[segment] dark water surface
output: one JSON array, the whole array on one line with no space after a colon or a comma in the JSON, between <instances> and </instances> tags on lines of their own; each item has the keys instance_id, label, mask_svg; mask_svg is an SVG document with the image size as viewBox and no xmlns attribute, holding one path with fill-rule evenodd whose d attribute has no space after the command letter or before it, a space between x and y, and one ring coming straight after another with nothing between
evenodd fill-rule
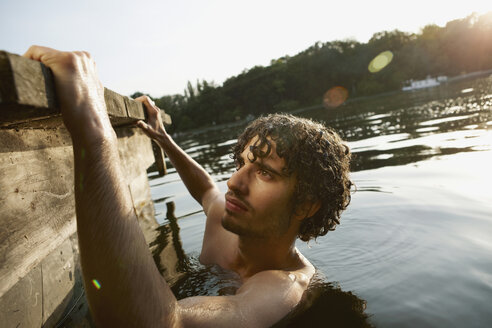
<instances>
[{"instance_id":1,"label":"dark water surface","mask_svg":"<svg viewBox=\"0 0 492 328\"><path fill-rule=\"evenodd\" d=\"M308 245L298 241L297 247L319 270L318 296L312 298L317 314L306 314L329 327L331 319L345 326L369 323L378 327L489 327L492 323L492 157L492 76L446 84L434 88L350 101L336 109L319 109L301 112L296 114L323 121L337 130L347 141L355 155L352 178L358 188L338 228ZM155 202L156 215L162 234L152 247L157 261L169 261L172 252L178 265L175 270L163 269L163 274L176 283L173 288L179 298L194 295L232 295L238 287L237 277L216 267L201 267L196 260L201 248L205 217L199 205L189 195L174 169L170 167L168 176L157 178L154 172L149 173L152 196ZM180 136L175 139L190 155L208 170L225 193L228 178L235 169L229 156L231 147L244 125L235 125ZM166 207L166 203L173 201L175 205L174 217ZM364 307L369 318L366 322L360 312ZM174 252L165 251L170 244Z\"/></svg>"}]
</instances>

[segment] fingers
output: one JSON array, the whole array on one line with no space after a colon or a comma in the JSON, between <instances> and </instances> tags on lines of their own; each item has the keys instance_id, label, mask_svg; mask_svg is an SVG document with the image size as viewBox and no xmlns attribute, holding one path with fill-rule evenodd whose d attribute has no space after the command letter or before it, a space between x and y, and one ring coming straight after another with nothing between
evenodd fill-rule
<instances>
[{"instance_id":1,"label":"fingers","mask_svg":"<svg viewBox=\"0 0 492 328\"><path fill-rule=\"evenodd\" d=\"M140 128L144 130L148 130L149 127L148 126L144 121L140 120L136 122L136 125Z\"/></svg>"},{"instance_id":2,"label":"fingers","mask_svg":"<svg viewBox=\"0 0 492 328\"><path fill-rule=\"evenodd\" d=\"M145 95L143 95L141 96L136 98L135 100L141 102L148 103L150 105L155 105L155 104L151 98Z\"/></svg>"},{"instance_id":3,"label":"fingers","mask_svg":"<svg viewBox=\"0 0 492 328\"><path fill-rule=\"evenodd\" d=\"M57 66L73 69L81 65L85 68L90 67L95 67L95 63L89 52L83 51L66 52L47 47L33 45L23 54L23 58L24 57L41 62L52 69Z\"/></svg>"},{"instance_id":4,"label":"fingers","mask_svg":"<svg viewBox=\"0 0 492 328\"><path fill-rule=\"evenodd\" d=\"M137 98L134 100L143 103L147 109L148 112L155 112L159 113L160 111L160 109L156 106L155 105L154 101L149 97L144 95Z\"/></svg>"},{"instance_id":5,"label":"fingers","mask_svg":"<svg viewBox=\"0 0 492 328\"><path fill-rule=\"evenodd\" d=\"M64 61L70 60L74 62L73 58L69 58L69 57L65 55L70 53L65 53L48 47L38 46L33 45L23 54L23 58L24 57L41 62L52 69L55 64L55 66L60 62L62 58L66 60Z\"/></svg>"},{"instance_id":6,"label":"fingers","mask_svg":"<svg viewBox=\"0 0 492 328\"><path fill-rule=\"evenodd\" d=\"M144 106L148 115L148 123L155 128L160 125L163 125L162 120L161 114L161 110L157 107L151 98L147 96L141 96L135 99L135 100L144 104ZM157 126L153 126L157 124Z\"/></svg>"},{"instance_id":7,"label":"fingers","mask_svg":"<svg viewBox=\"0 0 492 328\"><path fill-rule=\"evenodd\" d=\"M136 124L148 137L153 138L155 137L155 133L151 127L148 124L141 120L140 120L136 122Z\"/></svg>"},{"instance_id":8,"label":"fingers","mask_svg":"<svg viewBox=\"0 0 492 328\"><path fill-rule=\"evenodd\" d=\"M33 60L41 61L41 58L43 54L50 53L55 53L60 51L47 47L33 45L22 56Z\"/></svg>"},{"instance_id":9,"label":"fingers","mask_svg":"<svg viewBox=\"0 0 492 328\"><path fill-rule=\"evenodd\" d=\"M149 131L149 128L148 124L141 120L140 120L136 122L136 125L141 129L148 135Z\"/></svg>"},{"instance_id":10,"label":"fingers","mask_svg":"<svg viewBox=\"0 0 492 328\"><path fill-rule=\"evenodd\" d=\"M72 53L74 53L82 57L86 57L90 59L92 59L92 57L89 52L85 51L75 51Z\"/></svg>"},{"instance_id":11,"label":"fingers","mask_svg":"<svg viewBox=\"0 0 492 328\"><path fill-rule=\"evenodd\" d=\"M52 70L54 78L57 97L62 113L64 123L72 136L85 137L96 134L95 129L100 126L104 126L111 134L112 129L108 118L104 100L104 89L98 76L94 61L89 53L83 51L71 52L60 51L48 47L38 46L31 46L23 56L27 58L41 62ZM102 125L92 124L96 120ZM93 128L91 132L88 127Z\"/></svg>"},{"instance_id":12,"label":"fingers","mask_svg":"<svg viewBox=\"0 0 492 328\"><path fill-rule=\"evenodd\" d=\"M51 48L42 46L32 45L23 55L23 57L29 58L31 59L40 61L40 59L43 55L48 54L61 54L65 52L61 51ZM77 55L81 57L86 57L90 59L92 59L92 57L90 53L86 51L73 51L72 53Z\"/></svg>"}]
</instances>

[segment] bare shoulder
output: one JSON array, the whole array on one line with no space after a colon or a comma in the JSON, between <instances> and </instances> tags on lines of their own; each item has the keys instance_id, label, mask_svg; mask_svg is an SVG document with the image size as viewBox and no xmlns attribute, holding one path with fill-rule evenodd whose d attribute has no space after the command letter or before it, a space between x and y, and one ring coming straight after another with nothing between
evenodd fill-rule
<instances>
[{"instance_id":1,"label":"bare shoulder","mask_svg":"<svg viewBox=\"0 0 492 328\"><path fill-rule=\"evenodd\" d=\"M179 301L179 318L180 326L185 327L269 327L278 322L292 311L299 302L309 282L309 278L304 273L275 270L259 272L247 280L234 296L200 296L183 299Z\"/></svg>"},{"instance_id":2,"label":"bare shoulder","mask_svg":"<svg viewBox=\"0 0 492 328\"><path fill-rule=\"evenodd\" d=\"M314 266L299 252L298 253L300 262L297 268L290 270L267 270L259 272L248 279L237 292L237 295L246 294L252 294L256 296L264 295L269 297L273 304L282 304L291 308L296 305L301 299L302 295L307 288L315 272ZM276 298L280 302L273 302Z\"/></svg>"},{"instance_id":3,"label":"bare shoulder","mask_svg":"<svg viewBox=\"0 0 492 328\"><path fill-rule=\"evenodd\" d=\"M179 313L180 321L183 327L270 327L289 314L299 303L310 282L315 270L313 266L300 254L300 265L294 270L268 270L260 272L248 278L234 296L200 296L179 300Z\"/></svg>"},{"instance_id":4,"label":"bare shoulder","mask_svg":"<svg viewBox=\"0 0 492 328\"><path fill-rule=\"evenodd\" d=\"M303 294L306 290L314 273L314 269L305 267L302 269L293 271L273 270L262 271L249 278L238 291L236 295L245 306L242 311L245 317L251 320L252 326L263 327L270 326L282 319L298 305L302 298Z\"/></svg>"},{"instance_id":5,"label":"bare shoulder","mask_svg":"<svg viewBox=\"0 0 492 328\"><path fill-rule=\"evenodd\" d=\"M277 291L281 291L283 295L289 291L294 292L300 291L303 292L309 284L312 274L311 275L305 270L288 271L280 270L266 270L256 274L247 280L238 291L238 294L245 290L251 289L252 288L260 290L264 288L273 289Z\"/></svg>"}]
</instances>

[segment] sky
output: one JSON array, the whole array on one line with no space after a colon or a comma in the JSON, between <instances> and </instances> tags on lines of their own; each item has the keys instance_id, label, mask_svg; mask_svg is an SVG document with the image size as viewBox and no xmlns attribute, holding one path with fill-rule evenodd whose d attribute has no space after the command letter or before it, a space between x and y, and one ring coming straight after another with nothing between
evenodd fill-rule
<instances>
[{"instance_id":1,"label":"sky","mask_svg":"<svg viewBox=\"0 0 492 328\"><path fill-rule=\"evenodd\" d=\"M447 0L375 1L366 0L322 1L306 0L302 1L252 0L245 1L223 0L172 0L109 1L105 0L0 0L0 49L21 55L33 44L46 46L62 50L86 50L95 58L100 78L105 87L124 95L129 95L137 91L149 94L154 97L182 93L188 81L207 80L220 85L228 78L257 65L268 66L271 60L287 55L293 56L319 41L323 42L348 39L367 42L375 32L398 29L402 31L417 33L428 23L443 26L450 20L463 18L474 12L481 14L492 10L492 0L469 0L456 2Z\"/></svg>"}]
</instances>

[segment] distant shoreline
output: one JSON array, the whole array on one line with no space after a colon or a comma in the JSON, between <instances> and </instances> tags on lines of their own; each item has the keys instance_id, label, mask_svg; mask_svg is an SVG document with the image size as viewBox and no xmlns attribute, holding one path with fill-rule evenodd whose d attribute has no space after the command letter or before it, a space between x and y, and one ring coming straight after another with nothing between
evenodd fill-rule
<instances>
[{"instance_id":1,"label":"distant shoreline","mask_svg":"<svg viewBox=\"0 0 492 328\"><path fill-rule=\"evenodd\" d=\"M172 133L173 138L178 138L189 134L196 133L202 133L208 131L212 131L221 129L221 128L238 126L247 123L256 117L250 118L247 117L238 121L206 126L194 129L187 130L179 132ZM468 79L473 79L487 76L488 75L492 75L492 69L487 69L489 70L478 71L462 74L451 77L445 82L441 84L447 84L456 82ZM390 91L384 92L373 95L367 96L362 96L350 98L345 101L342 105L350 103L367 99L371 99L379 97L392 95L397 93L404 92L401 90L394 90ZM323 108L323 104L317 104L319 105L314 105L300 108L286 112L289 114L296 114L304 112L309 110L313 110ZM407 92L413 92L414 90L410 91L404 91Z\"/></svg>"}]
</instances>

